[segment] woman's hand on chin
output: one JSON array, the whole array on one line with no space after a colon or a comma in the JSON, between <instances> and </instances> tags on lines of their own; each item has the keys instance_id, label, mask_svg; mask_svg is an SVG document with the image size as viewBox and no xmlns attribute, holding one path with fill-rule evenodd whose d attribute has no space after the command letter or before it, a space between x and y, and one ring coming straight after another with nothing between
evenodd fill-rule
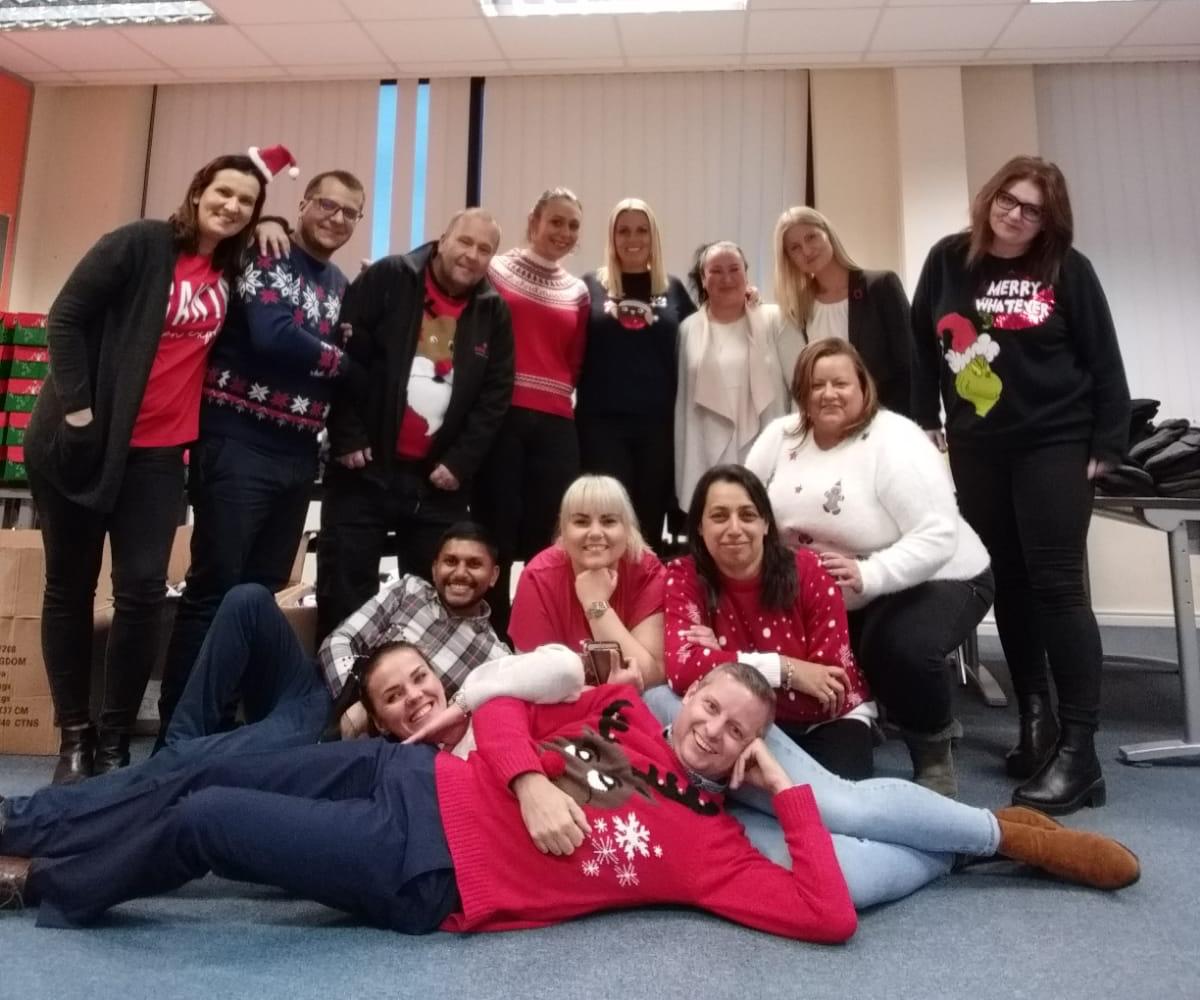
<instances>
[{"instance_id":1,"label":"woman's hand on chin","mask_svg":"<svg viewBox=\"0 0 1200 1000\"><path fill-rule=\"evenodd\" d=\"M584 570L576 575L575 584L577 599L585 609L591 604L599 602L607 602L615 591L618 581L618 573L615 568L610 567Z\"/></svg>"}]
</instances>

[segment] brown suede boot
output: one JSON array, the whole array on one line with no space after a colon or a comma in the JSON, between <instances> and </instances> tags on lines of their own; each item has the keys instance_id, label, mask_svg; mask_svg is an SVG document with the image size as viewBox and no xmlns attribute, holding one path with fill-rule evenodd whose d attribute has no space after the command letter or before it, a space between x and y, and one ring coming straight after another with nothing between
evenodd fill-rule
<instances>
[{"instance_id":1,"label":"brown suede boot","mask_svg":"<svg viewBox=\"0 0 1200 1000\"><path fill-rule=\"evenodd\" d=\"M1040 869L1061 879L1101 889L1114 890L1133 884L1140 876L1140 865L1137 857L1128 848L1114 840L1098 834L1063 827L1049 828L1016 822L997 813L1001 834L999 855Z\"/></svg>"},{"instance_id":2,"label":"brown suede boot","mask_svg":"<svg viewBox=\"0 0 1200 1000\"><path fill-rule=\"evenodd\" d=\"M1025 806L1010 806L994 810L994 815L1003 822L1008 821L1016 824L1049 830L1056 829L1064 829L1063 825L1051 817L1035 809Z\"/></svg>"}]
</instances>

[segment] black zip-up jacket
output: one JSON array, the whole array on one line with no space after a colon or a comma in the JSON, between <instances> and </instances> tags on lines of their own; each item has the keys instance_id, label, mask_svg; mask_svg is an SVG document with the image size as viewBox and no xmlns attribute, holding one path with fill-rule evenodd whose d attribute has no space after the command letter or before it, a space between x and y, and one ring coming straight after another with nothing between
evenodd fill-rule
<instances>
[{"instance_id":1,"label":"black zip-up jacket","mask_svg":"<svg viewBox=\"0 0 1200 1000\"><path fill-rule=\"evenodd\" d=\"M366 371L361 379L340 380L328 421L331 454L336 457L371 447L373 459L362 472L384 484L396 461L397 436L406 405L409 375L423 321L425 272L437 249L433 242L405 254L385 257L371 265L349 286L339 319L354 331L345 349ZM514 355L510 310L485 278L473 288L456 327L453 354L453 386L446 413L425 461L429 470L443 463L466 487L487 452L511 402L514 372Z\"/></svg>"}]
</instances>

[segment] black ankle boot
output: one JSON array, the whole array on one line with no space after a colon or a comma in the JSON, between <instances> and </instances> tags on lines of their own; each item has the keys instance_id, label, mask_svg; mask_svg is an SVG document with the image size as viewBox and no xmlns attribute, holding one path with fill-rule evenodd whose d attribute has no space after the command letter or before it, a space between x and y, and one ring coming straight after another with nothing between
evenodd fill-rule
<instances>
[{"instance_id":1,"label":"black ankle boot","mask_svg":"<svg viewBox=\"0 0 1200 1000\"><path fill-rule=\"evenodd\" d=\"M1059 729L1047 692L1018 696L1020 716L1018 744L1006 754L1006 771L1009 776L1023 780L1032 777L1055 750L1059 734Z\"/></svg>"},{"instance_id":2,"label":"black ankle boot","mask_svg":"<svg viewBox=\"0 0 1200 1000\"><path fill-rule=\"evenodd\" d=\"M90 725L66 727L62 729L59 760L52 778L52 785L72 785L93 775L93 759L96 743L96 730Z\"/></svg>"},{"instance_id":3,"label":"black ankle boot","mask_svg":"<svg viewBox=\"0 0 1200 1000\"><path fill-rule=\"evenodd\" d=\"M1094 746L1094 727L1080 723L1064 722L1060 739L1055 753L1033 777L1015 790L1012 799L1014 805L1029 806L1051 815L1063 815L1074 812L1085 805L1095 807L1104 806L1106 799L1106 787Z\"/></svg>"},{"instance_id":4,"label":"black ankle boot","mask_svg":"<svg viewBox=\"0 0 1200 1000\"><path fill-rule=\"evenodd\" d=\"M101 729L97 742L94 760L93 775L100 775L129 766L130 761L130 738L128 734Z\"/></svg>"}]
</instances>

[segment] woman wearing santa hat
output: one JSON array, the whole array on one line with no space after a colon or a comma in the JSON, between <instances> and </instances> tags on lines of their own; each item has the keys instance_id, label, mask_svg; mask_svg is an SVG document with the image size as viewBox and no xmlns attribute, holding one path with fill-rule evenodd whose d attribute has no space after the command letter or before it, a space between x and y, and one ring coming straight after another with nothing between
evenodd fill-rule
<instances>
[{"instance_id":1,"label":"woman wearing santa hat","mask_svg":"<svg viewBox=\"0 0 1200 1000\"><path fill-rule=\"evenodd\" d=\"M1024 780L1012 800L1056 814L1105 803L1106 788L1094 747L1100 704L1101 642L1085 583L1086 540L1096 473L1123 457L1129 428L1129 394L1115 331L1105 296L1089 260L1073 248L1073 220L1065 179L1057 166L1038 157L1018 156L1006 163L976 194L967 231L941 239L929 252L914 298L912 314L917 356L915 387L918 421L940 439L939 382L953 475L962 512L990 551L996 582L995 612L998 630L1020 707L1020 740L1006 758L1008 774ZM1051 708L1047 660L1057 696L1057 720Z\"/></svg>"},{"instance_id":2,"label":"woman wearing santa hat","mask_svg":"<svg viewBox=\"0 0 1200 1000\"><path fill-rule=\"evenodd\" d=\"M51 366L27 431L26 454L32 495L41 522L46 574L42 619L43 656L63 742L54 782L69 783L128 764L129 739L149 674L157 658L167 562L182 508L185 446L196 438L205 360L225 316L229 284L260 214L270 173L292 161L283 147L215 158L194 175L180 205L167 221L141 219L103 236L78 263L49 310L47 329ZM108 646L99 736L90 713L90 687L94 597L106 534L110 538L115 611Z\"/></svg>"}]
</instances>

